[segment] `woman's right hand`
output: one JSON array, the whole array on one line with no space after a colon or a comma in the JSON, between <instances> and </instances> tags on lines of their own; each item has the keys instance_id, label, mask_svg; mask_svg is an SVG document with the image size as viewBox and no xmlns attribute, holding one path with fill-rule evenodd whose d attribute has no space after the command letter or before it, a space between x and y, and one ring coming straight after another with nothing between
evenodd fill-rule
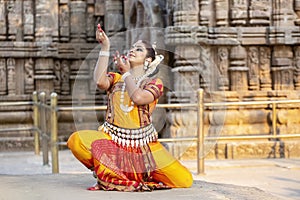
<instances>
[{"instance_id":1,"label":"woman's right hand","mask_svg":"<svg viewBox=\"0 0 300 200\"><path fill-rule=\"evenodd\" d=\"M109 39L105 33L102 29L100 24L98 24L96 32L96 38L99 43L102 44L102 48L108 48L110 47L110 43Z\"/></svg>"}]
</instances>

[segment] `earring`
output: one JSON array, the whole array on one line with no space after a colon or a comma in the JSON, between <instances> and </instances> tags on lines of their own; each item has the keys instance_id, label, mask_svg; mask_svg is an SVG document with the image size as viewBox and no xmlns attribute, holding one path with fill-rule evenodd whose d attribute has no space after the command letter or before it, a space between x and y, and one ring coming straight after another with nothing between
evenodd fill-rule
<instances>
[{"instance_id":1,"label":"earring","mask_svg":"<svg viewBox=\"0 0 300 200\"><path fill-rule=\"evenodd\" d=\"M149 61L147 60L145 60L144 64L144 68L143 66L144 70L147 70L149 65Z\"/></svg>"}]
</instances>

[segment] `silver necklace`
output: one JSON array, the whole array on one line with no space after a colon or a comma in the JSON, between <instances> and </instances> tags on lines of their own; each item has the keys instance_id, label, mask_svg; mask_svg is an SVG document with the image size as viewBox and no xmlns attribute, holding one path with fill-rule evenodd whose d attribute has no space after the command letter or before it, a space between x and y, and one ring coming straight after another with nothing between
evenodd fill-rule
<instances>
[{"instance_id":1,"label":"silver necklace","mask_svg":"<svg viewBox=\"0 0 300 200\"><path fill-rule=\"evenodd\" d=\"M134 103L130 98L129 96L130 106L126 105L124 105L124 95L126 87L126 85L125 80L122 86L120 98L120 107L123 112L128 113L132 111L134 107ZM153 70L149 70L147 73L140 77L136 77L133 79L137 81L137 87L139 88L142 81L147 77L154 72L155 68Z\"/></svg>"}]
</instances>

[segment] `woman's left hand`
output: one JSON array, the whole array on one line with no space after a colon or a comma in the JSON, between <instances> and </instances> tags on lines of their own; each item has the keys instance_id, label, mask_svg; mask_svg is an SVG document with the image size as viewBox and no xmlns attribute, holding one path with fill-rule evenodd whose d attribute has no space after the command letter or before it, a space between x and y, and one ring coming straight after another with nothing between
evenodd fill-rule
<instances>
[{"instance_id":1,"label":"woman's left hand","mask_svg":"<svg viewBox=\"0 0 300 200\"><path fill-rule=\"evenodd\" d=\"M118 68L121 73L122 74L123 74L129 71L130 69L130 63L127 57L123 55L120 55L118 51L116 51L116 53L114 57L114 61Z\"/></svg>"}]
</instances>

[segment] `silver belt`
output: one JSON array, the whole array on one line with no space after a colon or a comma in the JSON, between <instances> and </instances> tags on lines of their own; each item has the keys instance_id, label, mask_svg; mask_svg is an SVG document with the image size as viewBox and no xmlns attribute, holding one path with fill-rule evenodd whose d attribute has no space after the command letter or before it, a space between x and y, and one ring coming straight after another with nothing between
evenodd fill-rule
<instances>
[{"instance_id":1,"label":"silver belt","mask_svg":"<svg viewBox=\"0 0 300 200\"><path fill-rule=\"evenodd\" d=\"M109 134L112 138L112 140L120 145L129 147L129 146L133 147L137 147L145 145L151 142L157 141L158 136L157 132L152 124L150 124L144 127L136 129L131 129L123 128L119 127L107 122L104 122L103 126L104 130L105 133Z\"/></svg>"}]
</instances>

